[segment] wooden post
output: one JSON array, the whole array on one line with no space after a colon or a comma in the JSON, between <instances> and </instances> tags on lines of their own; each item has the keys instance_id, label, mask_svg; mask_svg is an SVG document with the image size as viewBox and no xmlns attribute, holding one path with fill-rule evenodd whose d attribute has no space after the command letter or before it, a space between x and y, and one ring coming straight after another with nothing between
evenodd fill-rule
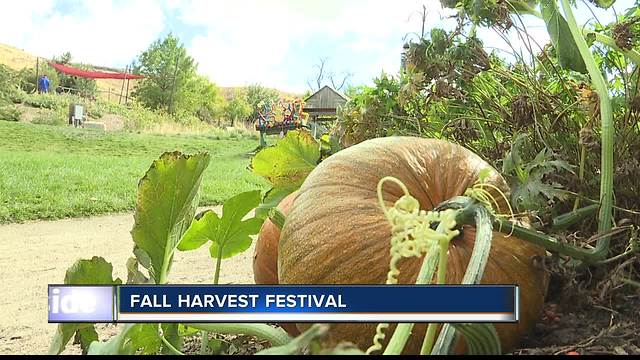
<instances>
[{"instance_id":1,"label":"wooden post","mask_svg":"<svg viewBox=\"0 0 640 360\"><path fill-rule=\"evenodd\" d=\"M123 79L122 87L121 90L119 100L119 104L121 104L122 99L124 91L125 85L125 79ZM128 71L128 65L125 70L125 78Z\"/></svg>"},{"instance_id":2,"label":"wooden post","mask_svg":"<svg viewBox=\"0 0 640 360\"><path fill-rule=\"evenodd\" d=\"M426 5L423 5L422 21L422 25L421 40L423 40L425 36L425 28L427 13Z\"/></svg>"},{"instance_id":3,"label":"wooden post","mask_svg":"<svg viewBox=\"0 0 640 360\"><path fill-rule=\"evenodd\" d=\"M129 104L128 103L129 89L130 82L130 79L127 79L126 94L125 101L125 105ZM126 75L125 76L126 78Z\"/></svg>"},{"instance_id":4,"label":"wooden post","mask_svg":"<svg viewBox=\"0 0 640 360\"><path fill-rule=\"evenodd\" d=\"M36 93L39 93L39 61L39 57L37 57L36 72L36 80L35 78L36 84Z\"/></svg>"}]
</instances>

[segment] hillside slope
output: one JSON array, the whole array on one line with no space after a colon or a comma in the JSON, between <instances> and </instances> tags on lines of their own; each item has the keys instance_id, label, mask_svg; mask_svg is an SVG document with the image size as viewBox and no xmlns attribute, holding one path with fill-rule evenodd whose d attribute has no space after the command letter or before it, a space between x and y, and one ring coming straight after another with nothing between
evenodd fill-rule
<instances>
[{"instance_id":1,"label":"hillside slope","mask_svg":"<svg viewBox=\"0 0 640 360\"><path fill-rule=\"evenodd\" d=\"M37 57L25 51L12 46L0 43L0 64L3 64L15 70L20 70L24 68L35 68L37 63ZM108 99L107 91L110 91L115 94L120 94L123 85L121 80L103 79L98 79L97 82L98 89L102 98ZM232 98L235 93L243 87L221 87L221 93L227 99ZM281 97L288 98L295 98L300 97L303 95L285 92L275 89L280 93ZM96 71L125 71L121 69L118 70L102 66L93 65ZM131 80L130 87L130 92L135 88L136 80ZM118 95L112 95L109 99L117 101ZM41 64L45 60L41 59Z\"/></svg>"},{"instance_id":2,"label":"hillside slope","mask_svg":"<svg viewBox=\"0 0 640 360\"><path fill-rule=\"evenodd\" d=\"M0 44L0 64L3 64L13 69L18 70L26 68L35 68L37 63L37 57L34 55L20 49L8 45ZM122 89L122 80L104 79L97 79L97 84L101 97L106 99L109 98L107 92L110 91L115 94L119 94ZM130 87L130 92L135 86L136 80L131 80ZM112 94L111 99L117 99L117 96L113 95ZM105 69L100 67L95 69L98 71L103 71L98 69ZM40 63L42 64L44 60L41 58Z\"/></svg>"}]
</instances>

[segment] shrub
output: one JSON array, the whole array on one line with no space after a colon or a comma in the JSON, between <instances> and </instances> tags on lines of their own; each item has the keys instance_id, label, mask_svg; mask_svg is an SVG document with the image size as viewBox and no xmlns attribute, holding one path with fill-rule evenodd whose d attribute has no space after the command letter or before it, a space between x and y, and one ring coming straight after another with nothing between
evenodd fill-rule
<instances>
[{"instance_id":1,"label":"shrub","mask_svg":"<svg viewBox=\"0 0 640 360\"><path fill-rule=\"evenodd\" d=\"M18 88L14 88L10 89L6 92L7 98L10 101L15 104L19 104L23 103L26 99L27 95L22 89Z\"/></svg>"},{"instance_id":2,"label":"shrub","mask_svg":"<svg viewBox=\"0 0 640 360\"><path fill-rule=\"evenodd\" d=\"M3 106L1 107L0 108L0 120L18 122L16 121L20 121L22 113L14 106Z\"/></svg>"},{"instance_id":3,"label":"shrub","mask_svg":"<svg viewBox=\"0 0 640 360\"><path fill-rule=\"evenodd\" d=\"M69 103L69 99L63 96L54 95L48 94L31 94L25 96L23 102L26 105L37 108L46 109L50 109L55 110L61 108L67 107Z\"/></svg>"},{"instance_id":4,"label":"shrub","mask_svg":"<svg viewBox=\"0 0 640 360\"><path fill-rule=\"evenodd\" d=\"M40 74L36 75L36 70L32 68L24 68L18 72L18 85L24 92L29 93L35 93L37 90L37 77L40 76L45 75L49 78L50 82L50 91L54 91L59 84L59 78L57 72L53 69L47 65L45 66L40 66L39 73Z\"/></svg>"},{"instance_id":5,"label":"shrub","mask_svg":"<svg viewBox=\"0 0 640 360\"><path fill-rule=\"evenodd\" d=\"M45 113L35 117L32 121L33 124L45 125L56 126L64 126L68 124L68 120L67 120L66 116L62 115L58 112L53 112L49 113Z\"/></svg>"}]
</instances>

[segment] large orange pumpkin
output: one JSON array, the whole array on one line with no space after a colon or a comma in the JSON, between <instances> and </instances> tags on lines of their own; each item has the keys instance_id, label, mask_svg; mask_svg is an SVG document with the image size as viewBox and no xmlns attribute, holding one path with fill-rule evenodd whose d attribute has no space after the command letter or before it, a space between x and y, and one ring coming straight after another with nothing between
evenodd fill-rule
<instances>
[{"instance_id":1,"label":"large orange pumpkin","mask_svg":"<svg viewBox=\"0 0 640 360\"><path fill-rule=\"evenodd\" d=\"M278 271L277 266L278 248L281 231L270 219L266 219L262 226L256 242L256 246L254 251L253 266L255 283L261 285L278 285ZM284 198L276 208L286 216L289 212L298 194L296 191Z\"/></svg>"},{"instance_id":2,"label":"large orange pumpkin","mask_svg":"<svg viewBox=\"0 0 640 360\"><path fill-rule=\"evenodd\" d=\"M253 263L254 279L256 284L261 285L278 285L278 271L277 266L278 248L281 231L271 220L266 219L259 233L254 253ZM283 199L277 207L286 217L296 198L298 193L294 192ZM286 324L278 324L293 336L300 334L295 324L288 323Z\"/></svg>"},{"instance_id":3,"label":"large orange pumpkin","mask_svg":"<svg viewBox=\"0 0 640 360\"><path fill-rule=\"evenodd\" d=\"M280 238L278 262L279 284L385 284L390 258L391 228L378 203L376 187L382 178L392 176L402 181L413 196L419 200L422 209L430 210L444 201L460 195L475 184L482 169L490 169L491 175L485 181L508 193L508 186L500 175L488 164L472 152L460 146L440 140L406 137L391 137L367 141L342 151L322 162L306 179L290 212ZM545 255L545 250L513 237L508 237L496 232L482 284L518 284L520 288L520 311L521 321L517 324L497 324L496 328L504 351L515 348L535 323L542 308L546 291L547 274L534 265L534 259ZM475 239L474 227L465 227L462 234L450 243L447 283L454 284L461 282L471 255ZM371 344L377 324L335 324L331 329L326 345L334 345L342 341L351 341L365 351ZM423 260L414 258L401 261L399 284L414 284ZM418 354L427 327L423 324L416 326L405 351L409 354ZM383 197L389 207L404 194L396 184L385 184ZM494 194L500 203L501 211L506 212L506 202ZM297 324L300 331L308 328L309 324ZM394 326L387 330L387 340L391 336Z\"/></svg>"}]
</instances>

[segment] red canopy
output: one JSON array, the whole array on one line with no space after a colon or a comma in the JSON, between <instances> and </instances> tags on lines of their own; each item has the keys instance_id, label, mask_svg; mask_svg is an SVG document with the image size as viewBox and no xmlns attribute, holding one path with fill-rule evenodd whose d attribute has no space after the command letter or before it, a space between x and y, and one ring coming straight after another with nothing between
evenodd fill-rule
<instances>
[{"instance_id":1,"label":"red canopy","mask_svg":"<svg viewBox=\"0 0 640 360\"><path fill-rule=\"evenodd\" d=\"M59 72L69 75L78 77L94 79L118 79L122 80L131 79L141 79L145 76L131 74L119 73L113 73L93 71L88 71L75 68L53 62L49 64Z\"/></svg>"}]
</instances>

